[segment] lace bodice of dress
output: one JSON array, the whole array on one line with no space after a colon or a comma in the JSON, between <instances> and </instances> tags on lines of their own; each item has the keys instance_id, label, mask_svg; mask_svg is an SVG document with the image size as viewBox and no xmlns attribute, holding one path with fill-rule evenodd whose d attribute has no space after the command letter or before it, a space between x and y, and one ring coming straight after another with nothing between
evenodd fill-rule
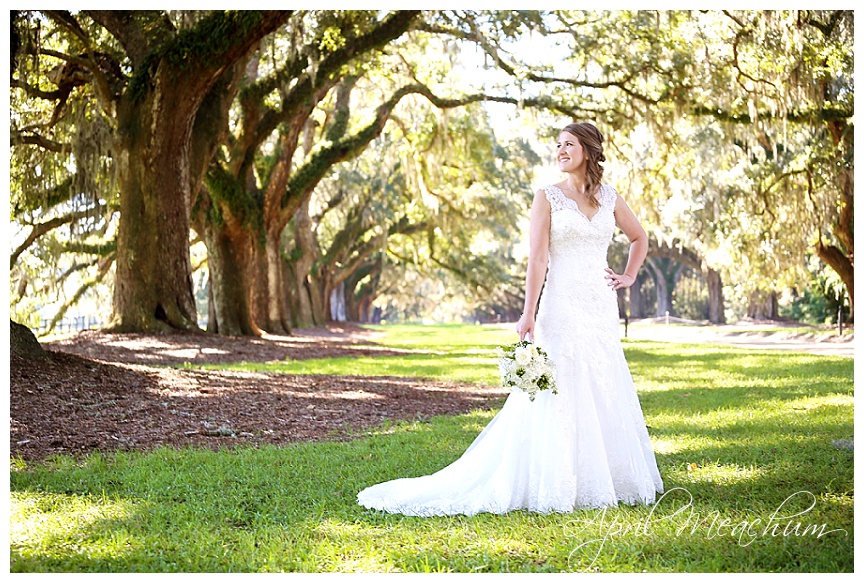
<instances>
[{"instance_id":1,"label":"lace bodice of dress","mask_svg":"<svg viewBox=\"0 0 864 583\"><path fill-rule=\"evenodd\" d=\"M575 201L569 198L556 186L546 186L544 190L551 207L549 251L549 267L545 284L541 297L537 333L539 342L565 358L589 344L618 342L618 314L616 293L610 288L606 279L607 251L615 229L614 208L618 193L609 185L602 185L598 197L600 207L590 219L581 212Z\"/></svg>"},{"instance_id":2,"label":"lace bodice of dress","mask_svg":"<svg viewBox=\"0 0 864 583\"><path fill-rule=\"evenodd\" d=\"M597 197L601 205L590 219L581 211L575 201L565 196L562 190L553 184L544 189L551 208L550 253L550 261L574 263L574 267L590 264L595 265L602 264L605 269L607 249L615 228L614 208L618 193L609 185L602 185Z\"/></svg>"}]
</instances>

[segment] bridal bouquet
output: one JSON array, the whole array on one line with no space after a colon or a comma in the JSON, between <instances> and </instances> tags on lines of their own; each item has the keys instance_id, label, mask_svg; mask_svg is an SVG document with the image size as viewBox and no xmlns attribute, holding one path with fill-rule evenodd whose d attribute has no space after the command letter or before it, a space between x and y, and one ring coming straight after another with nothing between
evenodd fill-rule
<instances>
[{"instance_id":1,"label":"bridal bouquet","mask_svg":"<svg viewBox=\"0 0 864 583\"><path fill-rule=\"evenodd\" d=\"M511 345L499 347L497 351L499 369L503 386L517 388L527 393L531 402L535 399L537 392L543 390L551 390L553 394L557 394L557 387L554 377L554 364L548 357L545 351L531 342L523 340Z\"/></svg>"}]
</instances>

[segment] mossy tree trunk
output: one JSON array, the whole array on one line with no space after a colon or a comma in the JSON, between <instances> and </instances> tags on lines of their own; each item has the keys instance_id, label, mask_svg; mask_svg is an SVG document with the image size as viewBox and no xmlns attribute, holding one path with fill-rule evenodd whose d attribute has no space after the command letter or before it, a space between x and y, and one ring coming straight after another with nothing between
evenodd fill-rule
<instances>
[{"instance_id":1,"label":"mossy tree trunk","mask_svg":"<svg viewBox=\"0 0 864 583\"><path fill-rule=\"evenodd\" d=\"M755 320L774 320L778 319L778 308L777 293L774 291L754 290L750 295L746 314L748 318Z\"/></svg>"},{"instance_id":2,"label":"mossy tree trunk","mask_svg":"<svg viewBox=\"0 0 864 583\"><path fill-rule=\"evenodd\" d=\"M287 265L287 281L291 288L289 292L292 299L292 323L299 328L306 328L325 325L328 319L325 315L318 291L318 283L313 272L313 266L321 261L321 253L309 213L309 200L307 199L301 205L294 214L293 221L294 246L292 260Z\"/></svg>"},{"instance_id":3,"label":"mossy tree trunk","mask_svg":"<svg viewBox=\"0 0 864 583\"><path fill-rule=\"evenodd\" d=\"M838 137L838 142L844 143L850 159L840 173L839 187L840 191L840 209L832 230L837 240L837 244L826 244L820 236L816 248L818 256L839 275L845 286L849 297L850 309L850 321L854 316L854 166L851 160L852 156L852 146L848 128L842 127L843 138Z\"/></svg>"},{"instance_id":4,"label":"mossy tree trunk","mask_svg":"<svg viewBox=\"0 0 864 583\"><path fill-rule=\"evenodd\" d=\"M347 39L345 44L311 62L307 54L299 52L286 59L281 71L260 80L253 64L247 75L248 87L240 96L241 117L237 134L228 144L228 155L224 167L256 197L261 228L249 235L253 245L250 303L255 321L259 328L275 333L289 333L293 321L307 323L316 321L315 313L320 310L315 283L298 269L292 278L291 269L286 269L283 240L286 227L332 166L358 153L379 134L397 100L385 104L382 114L364 130L346 138L347 116L337 116L336 131L329 127L326 134L331 144L311 155L313 126L308 123L313 110L328 94L331 89L347 77L348 64L353 60L381 47L402 35L420 15L420 11L396 11L367 30ZM260 187L256 185L254 164L259 148L273 136L278 131L277 150ZM303 165L295 165L302 138L306 156ZM266 102L275 91L279 94L280 102L275 108ZM291 304L305 311L298 316L292 314Z\"/></svg>"},{"instance_id":5,"label":"mossy tree trunk","mask_svg":"<svg viewBox=\"0 0 864 583\"><path fill-rule=\"evenodd\" d=\"M194 131L196 148L193 165L204 177L192 214L196 231L203 237L207 249L210 293L208 311L208 331L231 336L256 336L261 334L252 317L250 276L251 270L252 247L250 239L259 222L253 201L243 186L216 164L210 164L210 160L229 134L228 121L231 106L239 89L249 59L243 58L227 70L205 98L197 113Z\"/></svg>"},{"instance_id":6,"label":"mossy tree trunk","mask_svg":"<svg viewBox=\"0 0 864 583\"><path fill-rule=\"evenodd\" d=\"M229 336L257 336L262 333L253 320L252 313L248 272L252 254L247 230L211 221L205 225L205 240L208 252L208 259L213 308L212 312L215 317L215 324L210 331Z\"/></svg>"},{"instance_id":7,"label":"mossy tree trunk","mask_svg":"<svg viewBox=\"0 0 864 583\"><path fill-rule=\"evenodd\" d=\"M190 177L189 172L190 137L189 132L197 103L171 82L166 71L157 71L154 90L136 103L126 102L120 111L120 120L128 130L121 136L118 170L120 205L114 297L114 328L119 331L146 331L170 328L197 329L196 309L192 289L189 238Z\"/></svg>"},{"instance_id":8,"label":"mossy tree trunk","mask_svg":"<svg viewBox=\"0 0 864 583\"><path fill-rule=\"evenodd\" d=\"M251 313L253 320L258 328L262 330L267 330L264 317L267 311L266 262L262 237L253 237L251 241L251 258L249 272L249 284L250 288L249 292Z\"/></svg>"},{"instance_id":9,"label":"mossy tree trunk","mask_svg":"<svg viewBox=\"0 0 864 583\"><path fill-rule=\"evenodd\" d=\"M707 283L708 291L708 313L709 321L714 324L724 324L726 323L722 281L719 273L713 269L707 268L703 273L703 277Z\"/></svg>"},{"instance_id":10,"label":"mossy tree trunk","mask_svg":"<svg viewBox=\"0 0 864 583\"><path fill-rule=\"evenodd\" d=\"M281 229L270 229L264 233L266 237L264 249L266 270L264 282L266 295L266 312L264 316L264 326L270 333L283 334L291 333L290 317L286 308L287 299L284 286L284 276L282 268L281 241Z\"/></svg>"},{"instance_id":11,"label":"mossy tree trunk","mask_svg":"<svg viewBox=\"0 0 864 583\"><path fill-rule=\"evenodd\" d=\"M175 328L191 330L198 329L189 257L190 209L195 194L200 187L201 173L193 170L193 127L199 107L207 94L229 67L244 56L264 36L276 29L289 15L285 12L219 13L206 17L190 30L177 32L165 13L156 11L123 12L102 11L89 14L119 40L129 55L134 74L117 107L117 160L120 203L114 300L114 329L120 331L148 331Z\"/></svg>"},{"instance_id":12,"label":"mossy tree trunk","mask_svg":"<svg viewBox=\"0 0 864 583\"><path fill-rule=\"evenodd\" d=\"M708 314L711 324L726 324L722 279L720 273L712 268L693 250L683 245L681 241L676 240L669 244L658 244L653 238L649 243L649 256L668 259L677 262L682 266L686 266L702 274L703 279L708 287L709 296ZM657 316L665 315L665 307L661 309L661 302L670 306L670 315L673 313L671 309L671 297L677 278L673 281L668 279L664 282L657 281L656 273L651 272L656 285L658 307ZM679 272L676 277L680 276Z\"/></svg>"},{"instance_id":13,"label":"mossy tree trunk","mask_svg":"<svg viewBox=\"0 0 864 583\"><path fill-rule=\"evenodd\" d=\"M372 304L378 293L380 278L383 267L383 253L374 258L352 274L345 282L345 292L346 312L348 320L365 323L369 322Z\"/></svg>"}]
</instances>

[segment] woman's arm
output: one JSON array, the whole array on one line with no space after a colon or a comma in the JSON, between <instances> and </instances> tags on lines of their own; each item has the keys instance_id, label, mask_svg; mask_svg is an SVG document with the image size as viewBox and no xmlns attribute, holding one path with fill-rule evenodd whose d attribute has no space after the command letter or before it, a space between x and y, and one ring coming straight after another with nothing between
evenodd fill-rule
<instances>
[{"instance_id":1,"label":"woman's arm","mask_svg":"<svg viewBox=\"0 0 864 583\"><path fill-rule=\"evenodd\" d=\"M606 279L609 280L609 284L615 290L631 286L635 281L639 271L647 255L648 247L648 237L635 215L619 194L616 200L614 212L617 224L631 242L627 264L624 271L621 275L616 274L608 267Z\"/></svg>"},{"instance_id":2,"label":"woman's arm","mask_svg":"<svg viewBox=\"0 0 864 583\"><path fill-rule=\"evenodd\" d=\"M545 279L548 266L549 236L551 217L551 208L543 189L536 191L531 208L529 230L529 249L528 266L526 278L524 312L517 325L517 332L521 340L528 334L534 335L535 314L540 295Z\"/></svg>"}]
</instances>

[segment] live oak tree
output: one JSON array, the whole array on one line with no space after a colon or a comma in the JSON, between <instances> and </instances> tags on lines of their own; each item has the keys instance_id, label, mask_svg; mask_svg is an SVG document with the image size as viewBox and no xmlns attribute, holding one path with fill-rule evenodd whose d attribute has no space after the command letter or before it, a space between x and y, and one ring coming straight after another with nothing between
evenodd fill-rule
<instances>
[{"instance_id":1,"label":"live oak tree","mask_svg":"<svg viewBox=\"0 0 864 583\"><path fill-rule=\"evenodd\" d=\"M805 255L815 253L840 275L853 299L852 15L843 11L709 12L647 11L449 12L299 11L293 14L47 12L26 14L30 30L42 30L37 42L25 33L13 83L13 198L32 235L12 253L22 289L37 279L31 251L62 253L69 243L61 225L79 226L95 236L75 245L91 253L86 262L66 264L65 271L104 277L117 256L116 310L121 328L194 327L188 259L189 224L208 245L214 329L231 335L284 330L311 319L296 291L320 275L319 283L339 279L369 291L400 253L370 252L354 274L324 275L348 259L305 237L316 212L307 210L315 190L326 190L340 165L363 152L386 128L398 123L412 94L442 109L488 100L554 110L554 116L537 113L541 136L549 139L568 118L593 120L606 129L611 174L653 235L652 254L701 272L709 289L712 321L723 321L723 280L770 289L794 283ZM454 85L449 74L424 75L425 62L454 54L455 44L422 54L428 38L453 39L475 45L499 81L483 84L486 75ZM432 237L419 255L470 281L474 261L458 251L471 241ZM567 48L562 57L529 62L519 40L559 38ZM510 287L504 273L492 269L481 276L497 291ZM355 229L342 248L359 250L371 231ZM157 107L167 95L180 104L176 112ZM345 206L345 227L364 214ZM194 83L169 89L178 72ZM152 156L158 139L170 160ZM153 219L136 218L136 208L156 213ZM308 298L328 296L326 284ZM159 127L153 135L128 131ZM148 174L138 189L135 172ZM392 241L420 242L394 234ZM120 210L119 237L112 229Z\"/></svg>"},{"instance_id":2,"label":"live oak tree","mask_svg":"<svg viewBox=\"0 0 864 583\"><path fill-rule=\"evenodd\" d=\"M119 330L153 330L167 327L197 329L197 321L192 293L189 254L189 211L203 176L202 168L192 168L192 161L205 162L206 156L196 156L193 150L203 143L192 135L198 109L207 94L233 64L247 56L257 41L277 28L289 15L285 12L212 13L184 29L178 29L166 13L159 11L87 11L77 14L47 11L34 18L51 24L51 33L65 36L65 51L44 48L37 37L23 48L42 66L43 59L59 60L57 91L47 91L20 78L12 84L33 97L56 101L58 114L74 89L81 87L111 127L110 156L116 168L120 218L118 227L114 295L114 329ZM59 114L41 125L23 128L15 134L19 142L39 142L43 130L62 120Z\"/></svg>"},{"instance_id":3,"label":"live oak tree","mask_svg":"<svg viewBox=\"0 0 864 583\"><path fill-rule=\"evenodd\" d=\"M376 12L334 13L313 11L292 16L279 46L289 46L277 60L268 59L266 46L248 70L245 85L239 93L236 123L219 156L213 159L202 192L202 207L210 214L200 220L221 232L220 239L228 248L209 253L217 331L228 333L254 333L257 328L281 334L294 324L307 325L327 316L331 290L350 278L353 270L339 268L338 274L326 266L342 262L341 253L359 244L358 256L370 255L374 246L362 238L363 229L346 231L336 253L317 250L308 218L308 203L319 184L340 163L359 155L385 128L398 107L413 95L443 110L488 100L519 103L513 96L478 93L437 94L415 69L430 56L416 50L408 57L404 49L422 41L415 36L403 43L402 36L421 22L420 12L400 11L382 17ZM286 274L284 239L287 225L293 221L294 252ZM248 272L240 275L218 262L231 257L241 257L230 265L248 264ZM524 103L530 106L554 107L550 100L530 99ZM352 99L353 92L364 91L363 100ZM242 322L238 328L227 328L225 322ZM238 278L247 278L247 285L237 285ZM233 273L232 278L219 277L219 273ZM238 297L246 287L249 298Z\"/></svg>"},{"instance_id":4,"label":"live oak tree","mask_svg":"<svg viewBox=\"0 0 864 583\"><path fill-rule=\"evenodd\" d=\"M464 108L440 110L421 100L416 100L400 112L398 121L348 167L343 166L330 186L338 198L326 198L315 205L331 211L311 223L318 226L315 240L327 245L313 269L316 277L333 269L343 277L346 311L368 318L369 300L380 294L379 306L385 311L408 312L436 304L442 287L459 300L464 315L493 320L497 314L506 319L521 309L524 274L513 250L521 236L519 219L527 215L531 197L531 170L539 159L518 136L494 131L479 103ZM441 284L427 297L417 291L433 282ZM346 237L346 233L356 229L363 235ZM341 261L340 252L352 251ZM333 200L340 200L340 206L332 207ZM357 261L368 250L365 260ZM357 269L359 278L350 273ZM354 239L354 246L344 244Z\"/></svg>"},{"instance_id":5,"label":"live oak tree","mask_svg":"<svg viewBox=\"0 0 864 583\"><path fill-rule=\"evenodd\" d=\"M734 94L745 96L746 109L734 103L711 115L729 126L745 125L748 131L730 130L741 157L751 163L748 171L753 187L746 196L760 235L750 238L750 248L772 249L763 264L795 264L800 270L802 254L814 252L842 278L851 305L854 309L854 177L853 133L854 89L852 77L853 12L815 10L772 13L730 13L723 15L733 23L732 52L723 59L734 79ZM780 272L777 281L788 285Z\"/></svg>"},{"instance_id":6,"label":"live oak tree","mask_svg":"<svg viewBox=\"0 0 864 583\"><path fill-rule=\"evenodd\" d=\"M96 13L91 15L120 41L129 57L133 73L129 86L117 104L118 126L125 129L118 141L118 173L121 196L114 306L117 329L143 330L160 327L160 321L179 328L197 328L197 319L191 291L191 270L188 251L190 206L203 177L203 168L191 168L193 146L200 146L192 134L198 109L205 97L228 68L254 48L259 39L276 29L288 16L282 12L265 13L213 14L180 34L163 13L149 16Z\"/></svg>"},{"instance_id":7,"label":"live oak tree","mask_svg":"<svg viewBox=\"0 0 864 583\"><path fill-rule=\"evenodd\" d=\"M79 68L58 65L46 73L32 66L34 58L28 55L34 42L26 14L12 11L12 24L11 139L13 152L10 169L10 208L14 223L20 228L10 258L11 279L15 283L10 295L13 316L35 328L40 326L37 310L41 304L56 301L59 307L53 321L48 323L49 330L82 295L105 278L113 264L116 247L111 227L117 205L110 154L111 125L97 108L89 108L69 95L88 82L88 75ZM56 36L42 39L44 47L56 51L66 47ZM108 76L118 73L108 55L101 55L100 62ZM68 283L73 291L67 298L59 297L58 290Z\"/></svg>"},{"instance_id":8,"label":"live oak tree","mask_svg":"<svg viewBox=\"0 0 864 583\"><path fill-rule=\"evenodd\" d=\"M796 272L808 249L817 253L844 280L851 299L854 295L853 266L852 195L852 13L847 11L695 12L663 11L555 11L548 13L458 13L438 27L477 44L493 64L517 77L519 91L528 97L538 90L570 104L581 117L601 123L609 132L611 149L628 142L632 132L642 128L650 130L658 156L674 166L679 124L720 127L723 138L715 157L744 158L752 163L734 183L707 195L720 200L718 224L746 213L757 218L746 231L737 234L748 259L759 257L759 249L777 248L773 268L779 274ZM710 260L719 256L712 244L713 226L708 224L703 232L665 232L661 243L675 238L701 256L710 288L718 290L719 270L726 267ZM513 43L514 37L530 29L567 46L559 63L530 62ZM658 219L648 227L668 231L656 209L663 208L670 193L665 184L655 185L653 173L643 173L641 195L645 216ZM666 169L671 181L687 182L687 165ZM784 234L784 225L807 231L803 238ZM697 169L707 176L713 175L711 161ZM755 282L761 278L756 265L749 273ZM762 274L761 281L772 280L771 274ZM792 217L785 225L778 217Z\"/></svg>"},{"instance_id":9,"label":"live oak tree","mask_svg":"<svg viewBox=\"0 0 864 583\"><path fill-rule=\"evenodd\" d=\"M343 95L351 93L350 66L365 66L359 58L400 36L419 15L405 10L381 18L378 12L333 13L313 10L290 18L286 33L295 47L260 77L246 64L259 40L290 17L285 13L180 15L186 29L179 30L166 14L154 12L128 13L117 12L47 13L38 16L56 25L67 44L81 46L80 55L90 54L98 41L107 52L73 61L74 50L46 52L37 42L28 47L32 55L64 59L76 65L61 67L60 90L51 94L22 80L15 85L31 96L57 100L59 112L74 87L94 108L110 129L104 156L115 170L119 194L120 224L116 240L115 329L195 328L187 247L190 206L196 230L209 246L215 328L225 333L256 334L259 327L278 332L290 328L280 248L283 229L334 164L358 154L382 130L395 107L409 94L422 95L438 107L456 107L496 96L472 95L441 99L413 78L396 82L374 110L372 120L349 128L348 109L339 106L312 137L318 142L305 159L297 155L299 138L317 104L338 84ZM226 118L236 94L240 105L234 133L228 136ZM19 143L48 143L29 129L17 134ZM110 83L94 72L100 67L111 72ZM222 47L212 39L228 39ZM499 101L518 103L512 96Z\"/></svg>"},{"instance_id":10,"label":"live oak tree","mask_svg":"<svg viewBox=\"0 0 864 583\"><path fill-rule=\"evenodd\" d=\"M685 195L693 205L680 238L696 242L704 255L724 264L726 273L749 290L748 316L776 317L776 291L806 279L806 256L816 254L843 279L852 306L854 300L853 237L852 73L852 13L841 11L779 11L706 13L692 34L697 53L705 56L693 67L696 76L686 109L694 115L676 121L676 126L690 129L676 133L676 150L690 153L680 164L677 178L688 186Z\"/></svg>"},{"instance_id":11,"label":"live oak tree","mask_svg":"<svg viewBox=\"0 0 864 583\"><path fill-rule=\"evenodd\" d=\"M285 227L333 165L360 152L381 130L394 104L393 99L382 103L374 120L354 133L347 133L347 118L332 121L316 135L310 119L315 108L343 78L354 60L387 44L405 32L419 13L415 11L397 11L379 20L377 12L351 12L343 14L317 11L297 15L289 21L287 35L288 50L262 74L259 70L260 59L253 61L240 94L237 124L224 147L224 155L212 161L203 193L209 200L210 224L218 233L224 251L210 254L217 326L223 333L254 333L258 328L278 333L290 330L291 324L282 259L281 241ZM246 265L244 274L236 273L237 265ZM240 322L239 326L228 328L228 322ZM245 281L238 285L234 277ZM304 136L308 147L303 149Z\"/></svg>"}]
</instances>

